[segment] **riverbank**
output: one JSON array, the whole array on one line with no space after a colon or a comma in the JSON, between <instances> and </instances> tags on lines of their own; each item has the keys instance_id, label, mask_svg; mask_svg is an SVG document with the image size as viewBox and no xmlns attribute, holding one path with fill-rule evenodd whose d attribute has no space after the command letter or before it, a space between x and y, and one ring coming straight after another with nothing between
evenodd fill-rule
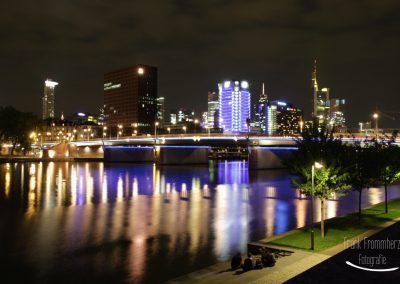
<instances>
[{"instance_id":1,"label":"riverbank","mask_svg":"<svg viewBox=\"0 0 400 284\"><path fill-rule=\"evenodd\" d=\"M103 161L103 158L95 158L77 157L73 157L51 158L45 158L30 156L0 156L0 163L22 162L99 162Z\"/></svg>"},{"instance_id":2,"label":"riverbank","mask_svg":"<svg viewBox=\"0 0 400 284\"><path fill-rule=\"evenodd\" d=\"M400 218L400 199L397 199L388 201L389 212L385 214L384 203L380 203L371 207L362 210L362 214L361 218L357 213L352 213L326 220L326 235L324 239L321 238L320 223L314 224L315 244L315 251L322 251L330 248L342 243L346 240L350 239L374 228L376 228L385 223ZM283 236L266 242L268 244L294 248L306 250L310 250L310 227L299 228Z\"/></svg>"},{"instance_id":3,"label":"riverbank","mask_svg":"<svg viewBox=\"0 0 400 284\"><path fill-rule=\"evenodd\" d=\"M315 251L309 250L310 240L310 233L307 227L293 230L280 235L258 241L252 244L293 251L292 255L285 257L279 258L275 266L251 271L244 273L240 270L234 271L230 270L230 261L219 263L201 270L179 277L168 282L169 283L281 283L289 280L322 263L324 263L334 256L349 248L348 244L356 244L376 234L385 229L390 235L390 229L400 221L400 199L397 199L389 201L389 213L384 214L384 203L377 204L362 210L363 215L361 220L358 219L358 213L353 213L333 218L327 221L327 234L325 238L326 244L321 243L324 241L316 235L321 232L316 229L315 232L316 236Z\"/></svg>"}]
</instances>

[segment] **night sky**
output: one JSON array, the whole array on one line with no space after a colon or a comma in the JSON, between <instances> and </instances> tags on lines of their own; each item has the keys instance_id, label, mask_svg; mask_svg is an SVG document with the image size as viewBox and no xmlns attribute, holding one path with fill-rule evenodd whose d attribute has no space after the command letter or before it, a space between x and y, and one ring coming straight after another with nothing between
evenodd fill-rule
<instances>
[{"instance_id":1,"label":"night sky","mask_svg":"<svg viewBox=\"0 0 400 284\"><path fill-rule=\"evenodd\" d=\"M79 111L96 111L103 104L103 73L138 63L157 66L159 78L159 96L166 96L167 109L179 107L193 108L198 112L207 110L207 91L217 89L217 82L227 79L245 79L250 82L253 97L257 97L261 90L261 83L265 82L267 92L271 99L283 99L304 109L306 115L310 116L312 99L311 90L311 74L314 57L318 59L318 81L321 87L331 87L331 96L345 98L347 102L347 116L350 126L355 127L357 122L368 120L375 109L400 112L399 86L400 46L400 1L372 0L361 1L343 0L328 1L296 0L232 0L168 0L152 1L56 0L15 1L5 0L1 4L0 19L0 84L0 105L12 105L19 109L40 114L44 80L48 77L61 83L56 90L56 112L68 114ZM388 127L399 127L400 113L394 121L383 117L380 125Z\"/></svg>"}]
</instances>

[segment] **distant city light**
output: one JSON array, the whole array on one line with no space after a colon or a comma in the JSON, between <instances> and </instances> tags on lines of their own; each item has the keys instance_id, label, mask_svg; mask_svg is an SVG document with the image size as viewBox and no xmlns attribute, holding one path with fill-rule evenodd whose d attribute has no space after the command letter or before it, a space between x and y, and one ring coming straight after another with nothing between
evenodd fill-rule
<instances>
[{"instance_id":1,"label":"distant city light","mask_svg":"<svg viewBox=\"0 0 400 284\"><path fill-rule=\"evenodd\" d=\"M287 104L287 103L279 101L276 103L281 106L286 106Z\"/></svg>"},{"instance_id":2,"label":"distant city light","mask_svg":"<svg viewBox=\"0 0 400 284\"><path fill-rule=\"evenodd\" d=\"M77 115L81 117L85 117L87 115L85 113L79 112Z\"/></svg>"},{"instance_id":3,"label":"distant city light","mask_svg":"<svg viewBox=\"0 0 400 284\"><path fill-rule=\"evenodd\" d=\"M140 75L144 74L144 69L141 67L139 67L138 70L138 74Z\"/></svg>"}]
</instances>

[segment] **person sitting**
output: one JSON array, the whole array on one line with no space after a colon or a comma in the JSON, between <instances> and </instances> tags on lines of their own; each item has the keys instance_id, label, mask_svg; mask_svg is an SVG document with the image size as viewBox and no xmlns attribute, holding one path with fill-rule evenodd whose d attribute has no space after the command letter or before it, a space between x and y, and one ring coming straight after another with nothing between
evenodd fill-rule
<instances>
[{"instance_id":1,"label":"person sitting","mask_svg":"<svg viewBox=\"0 0 400 284\"><path fill-rule=\"evenodd\" d=\"M267 251L263 251L261 256L262 262L264 267L270 267L274 266L276 261L274 257L271 253Z\"/></svg>"},{"instance_id":2,"label":"person sitting","mask_svg":"<svg viewBox=\"0 0 400 284\"><path fill-rule=\"evenodd\" d=\"M231 260L231 269L234 270L238 269L242 264L242 258L240 252L239 252L233 256Z\"/></svg>"},{"instance_id":3,"label":"person sitting","mask_svg":"<svg viewBox=\"0 0 400 284\"><path fill-rule=\"evenodd\" d=\"M249 253L247 258L245 259L242 267L244 271L248 271L253 269L254 267L253 261L251 257L251 254Z\"/></svg>"}]
</instances>

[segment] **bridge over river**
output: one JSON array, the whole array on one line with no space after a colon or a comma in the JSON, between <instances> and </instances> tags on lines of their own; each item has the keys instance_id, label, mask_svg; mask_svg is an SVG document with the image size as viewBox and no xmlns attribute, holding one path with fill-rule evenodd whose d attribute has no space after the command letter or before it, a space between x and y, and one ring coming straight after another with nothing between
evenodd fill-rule
<instances>
[{"instance_id":1,"label":"bridge over river","mask_svg":"<svg viewBox=\"0 0 400 284\"><path fill-rule=\"evenodd\" d=\"M53 158L67 157L72 158L91 158L104 159L105 162L147 162L156 163L161 165L182 164L201 164L208 163L209 159L213 157L212 153L221 149L233 149L244 152L243 158L247 158L249 162L249 168L254 169L283 168L283 159L289 156L293 151L297 150L295 137L274 137L220 134L221 135L170 135L135 137L121 137L117 139L100 139L84 141L76 141L48 144L43 152L44 157ZM344 142L365 141L361 138L341 138Z\"/></svg>"}]
</instances>

